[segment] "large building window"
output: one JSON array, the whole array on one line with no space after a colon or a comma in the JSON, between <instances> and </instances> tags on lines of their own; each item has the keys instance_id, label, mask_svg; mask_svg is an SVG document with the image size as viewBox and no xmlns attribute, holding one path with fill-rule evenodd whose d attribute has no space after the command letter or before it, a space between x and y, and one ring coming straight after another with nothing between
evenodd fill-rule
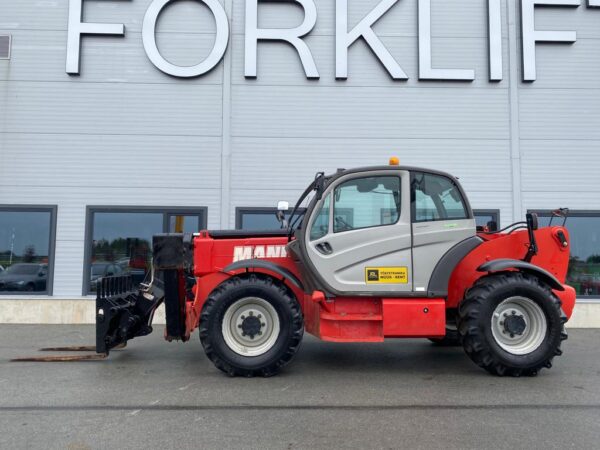
<instances>
[{"instance_id":1,"label":"large building window","mask_svg":"<svg viewBox=\"0 0 600 450\"><path fill-rule=\"evenodd\" d=\"M0 294L52 294L52 288L54 252L56 221L56 206L4 206L0 205Z\"/></svg>"},{"instance_id":2,"label":"large building window","mask_svg":"<svg viewBox=\"0 0 600 450\"><path fill-rule=\"evenodd\" d=\"M490 210L475 209L473 212L476 222L477 227L482 229L486 231L497 231L500 229L499 224L499 210Z\"/></svg>"},{"instance_id":3,"label":"large building window","mask_svg":"<svg viewBox=\"0 0 600 450\"><path fill-rule=\"evenodd\" d=\"M600 211L574 211L569 213L566 224L570 237L570 260L567 278L567 283L575 288L578 296L592 298L600 298ZM540 227L549 225L551 216L550 211L534 211L538 213ZM563 219L555 217L552 221L553 226L562 224Z\"/></svg>"},{"instance_id":4,"label":"large building window","mask_svg":"<svg viewBox=\"0 0 600 450\"><path fill-rule=\"evenodd\" d=\"M236 209L236 229L241 230L273 230L280 229L281 225L276 218L277 208L261 207L240 207ZM302 208L296 212L295 218L304 214L305 210L306 209ZM292 210L291 208L286 213L286 218L288 218Z\"/></svg>"},{"instance_id":5,"label":"large building window","mask_svg":"<svg viewBox=\"0 0 600 450\"><path fill-rule=\"evenodd\" d=\"M86 242L86 258L84 282L84 293L95 292L96 283L101 277L128 274L132 276L134 283L143 282L149 274L152 251L152 236L159 233L172 232L182 232L187 233L196 232L206 227L206 208L172 208L98 207L88 207Z\"/></svg>"}]
</instances>

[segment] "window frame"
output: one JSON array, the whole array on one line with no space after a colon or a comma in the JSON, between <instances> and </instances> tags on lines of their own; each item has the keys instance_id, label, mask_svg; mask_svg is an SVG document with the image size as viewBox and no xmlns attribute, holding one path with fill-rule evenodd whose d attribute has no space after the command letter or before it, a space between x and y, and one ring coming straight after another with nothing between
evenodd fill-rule
<instances>
[{"instance_id":1,"label":"window frame","mask_svg":"<svg viewBox=\"0 0 600 450\"><path fill-rule=\"evenodd\" d=\"M568 224L568 218L573 217L589 217L600 218L600 209L596 210L592 209L593 210L569 210L566 223ZM581 295L577 294L577 302L600 303L600 295ZM553 210L547 209L527 209L527 213L535 213L542 217L546 216L546 217L550 216ZM555 225L559 226L562 225L562 218L556 218L553 222L553 226Z\"/></svg>"},{"instance_id":2,"label":"window frame","mask_svg":"<svg viewBox=\"0 0 600 450\"><path fill-rule=\"evenodd\" d=\"M474 213L470 205L469 200L459 182L455 179L444 174L431 172L420 170L410 171L410 199L411 223L422 223L433 222L448 221L465 220L474 219ZM461 197L463 209L465 213L465 217L457 218L443 218L423 220L417 220L416 190L413 187L413 181L416 174L420 174L444 178L451 182L458 191Z\"/></svg>"},{"instance_id":3,"label":"window frame","mask_svg":"<svg viewBox=\"0 0 600 450\"><path fill-rule=\"evenodd\" d=\"M473 219L476 219L477 215L489 215L496 219L494 219L497 225L497 231L501 230L502 228L500 224L500 210L498 209L474 209L472 210L473 214Z\"/></svg>"},{"instance_id":4,"label":"window frame","mask_svg":"<svg viewBox=\"0 0 600 450\"><path fill-rule=\"evenodd\" d=\"M46 291L38 293L13 291L0 291L0 300L9 296L23 296L48 297L53 296L55 259L56 251L56 239L57 219L58 205L48 205L6 204L0 204L0 212L46 212L50 213L49 241L48 256L48 272L46 284Z\"/></svg>"},{"instance_id":5,"label":"window frame","mask_svg":"<svg viewBox=\"0 0 600 450\"><path fill-rule=\"evenodd\" d=\"M164 206L138 206L116 205L112 206L98 205L88 205L86 208L83 269L82 296L91 296L96 294L91 293L89 275L91 268L91 262L94 226L94 213L154 213L163 215L162 226L162 233L169 233L170 219L171 215L194 216L199 216L200 230L206 229L208 216L208 207L196 207L184 206L180 207Z\"/></svg>"},{"instance_id":6,"label":"window frame","mask_svg":"<svg viewBox=\"0 0 600 450\"><path fill-rule=\"evenodd\" d=\"M403 179L401 175L392 173L393 174L364 175L351 178L343 181L337 184L331 189L327 195L332 194L332 204L329 213L329 225L330 229L327 234L332 234L343 233L351 231L362 230L380 227L397 225L402 217L402 192L403 188L402 183ZM398 210L398 216L395 222L391 223L374 225L363 227L354 227L348 230L343 230L335 231L335 223L336 199L335 193L338 188L349 182L367 178L392 178L394 177L399 180L400 207ZM351 212L354 223L354 208L342 207L338 209L341 211ZM381 218L381 210L380 212L380 220Z\"/></svg>"}]
</instances>

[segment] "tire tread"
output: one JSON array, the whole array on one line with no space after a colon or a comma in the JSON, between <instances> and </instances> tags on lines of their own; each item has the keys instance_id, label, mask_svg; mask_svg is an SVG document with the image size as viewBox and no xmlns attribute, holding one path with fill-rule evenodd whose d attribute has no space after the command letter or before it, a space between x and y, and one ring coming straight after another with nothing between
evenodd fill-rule
<instances>
[{"instance_id":1,"label":"tire tread","mask_svg":"<svg viewBox=\"0 0 600 450\"><path fill-rule=\"evenodd\" d=\"M482 277L467 291L464 299L461 303L458 311L459 319L459 332L462 338L464 351L479 366L491 373L500 376L536 376L541 368L552 368L552 361L554 357L562 354L560 343L568 337L563 324L568 320L562 309L560 299L552 292L551 288L534 276L521 272L505 272ZM483 336L482 330L478 323L482 315L482 309L489 300L489 296L497 290L517 284L525 284L532 288L544 290L548 300L556 310L561 320L560 338L556 347L549 352L549 356L532 367L522 368L509 366L500 360Z\"/></svg>"},{"instance_id":2,"label":"tire tread","mask_svg":"<svg viewBox=\"0 0 600 450\"><path fill-rule=\"evenodd\" d=\"M252 377L257 376L269 377L276 374L293 359L299 348L303 337L304 327L302 312L299 304L295 298L284 285L267 276L260 276L255 273L245 277L238 276L230 278L217 287L208 297L202 309L199 328L200 339L206 355L218 369L233 377L234 376ZM209 322L220 302L233 290L257 285L261 285L268 289L275 289L280 297L287 305L292 312L291 317L286 318L292 322L293 331L285 352L275 361L267 366L256 369L247 369L230 364L215 350L209 330Z\"/></svg>"}]
</instances>

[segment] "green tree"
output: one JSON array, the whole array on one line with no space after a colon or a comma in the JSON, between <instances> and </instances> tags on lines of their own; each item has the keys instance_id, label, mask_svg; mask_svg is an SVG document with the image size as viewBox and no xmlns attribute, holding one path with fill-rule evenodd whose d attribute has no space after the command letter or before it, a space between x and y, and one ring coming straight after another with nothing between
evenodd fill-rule
<instances>
[{"instance_id":1,"label":"green tree","mask_svg":"<svg viewBox=\"0 0 600 450\"><path fill-rule=\"evenodd\" d=\"M587 263L592 264L600 264L600 255L590 255L586 260Z\"/></svg>"},{"instance_id":2,"label":"green tree","mask_svg":"<svg viewBox=\"0 0 600 450\"><path fill-rule=\"evenodd\" d=\"M581 262L577 256L570 256L567 274L567 279L570 280L574 279L574 276L577 271L577 267L580 263Z\"/></svg>"},{"instance_id":3,"label":"green tree","mask_svg":"<svg viewBox=\"0 0 600 450\"><path fill-rule=\"evenodd\" d=\"M35 246L31 245L25 248L23 255L23 262L27 263L31 263L35 262L36 257Z\"/></svg>"}]
</instances>

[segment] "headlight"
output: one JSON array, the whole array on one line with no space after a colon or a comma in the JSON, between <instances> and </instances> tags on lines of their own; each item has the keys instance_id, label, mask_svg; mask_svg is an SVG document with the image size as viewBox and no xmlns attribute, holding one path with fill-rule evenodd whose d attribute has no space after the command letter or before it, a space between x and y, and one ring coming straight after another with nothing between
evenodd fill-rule
<instances>
[{"instance_id":1,"label":"headlight","mask_svg":"<svg viewBox=\"0 0 600 450\"><path fill-rule=\"evenodd\" d=\"M21 286L25 284L26 282L22 280L15 283L20 286Z\"/></svg>"}]
</instances>

